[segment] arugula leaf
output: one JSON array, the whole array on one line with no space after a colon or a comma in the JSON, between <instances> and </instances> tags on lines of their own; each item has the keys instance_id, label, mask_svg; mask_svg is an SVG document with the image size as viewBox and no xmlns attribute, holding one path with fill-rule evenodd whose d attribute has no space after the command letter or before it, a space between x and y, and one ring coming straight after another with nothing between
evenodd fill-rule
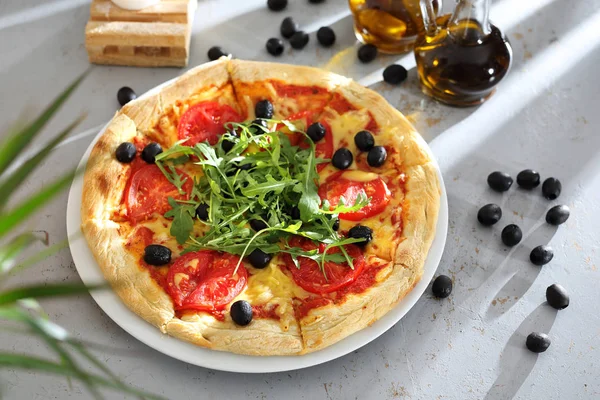
<instances>
[{"instance_id":1,"label":"arugula leaf","mask_svg":"<svg viewBox=\"0 0 600 400\"><path fill-rule=\"evenodd\" d=\"M175 237L179 244L184 244L188 239L194 227L194 221L192 215L196 214L193 206L178 204L172 197L168 197L168 201L172 208L164 214L165 218L173 218L170 229L170 234Z\"/></svg>"},{"instance_id":2,"label":"arugula leaf","mask_svg":"<svg viewBox=\"0 0 600 400\"><path fill-rule=\"evenodd\" d=\"M347 263L353 269L352 260L343 246L360 240L340 237L332 228L339 213L357 211L370 201L364 196L359 196L353 205L345 205L343 197L334 208L326 201L322 202L318 194L318 179L317 164L323 161L315 156L315 146L305 133L288 121L270 121L276 125L282 124L290 131L303 136L310 147L301 149L292 145L287 135L280 131L271 131L246 123L226 123L227 132L222 135L216 145L212 146L207 143L199 143L192 147L181 142L157 156L157 164L165 176L180 189L186 181L177 173L175 167L190 160L202 170L202 175L194 180L194 187L188 201L169 200L172 209L164 215L173 219L170 232L180 244L186 244L185 252L207 249L229 252L243 257L256 249L269 253L288 253L297 266L297 257L306 257L317 262L322 270L325 262ZM282 240L293 235L298 235L326 245L325 251L320 253L316 250L309 251L280 244ZM196 209L201 202L209 205L209 221L204 221L194 218ZM249 221L253 219L260 219L269 226L256 232L249 228ZM208 226L208 232L198 237L192 236L195 222ZM291 209L297 206L301 214L299 219L292 218ZM229 141L228 151L223 150L222 142ZM339 251L331 252L337 246Z\"/></svg>"}]
</instances>

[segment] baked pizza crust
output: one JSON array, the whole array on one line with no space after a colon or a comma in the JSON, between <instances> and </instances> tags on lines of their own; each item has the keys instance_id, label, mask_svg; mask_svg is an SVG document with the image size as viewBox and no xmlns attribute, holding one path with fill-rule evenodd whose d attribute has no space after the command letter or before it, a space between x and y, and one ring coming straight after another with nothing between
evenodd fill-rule
<instances>
[{"instance_id":1,"label":"baked pizza crust","mask_svg":"<svg viewBox=\"0 0 600 400\"><path fill-rule=\"evenodd\" d=\"M95 257L107 280L130 309L165 333L207 348L244 354L261 355L280 355L303 354L322 349L371 324L388 312L414 287L422 276L425 259L434 236L439 207L440 190L437 171L426 144L402 114L387 103L383 97L341 76L313 68L223 59L193 69L154 95L129 103L117 114L92 150L85 174L82 208L82 230ZM205 87L226 85L233 79L245 81L258 81L266 79L279 79L292 84L321 86L341 94L357 107L369 109L385 134L377 138L396 149L407 177L405 202L408 208L403 211L403 239L397 247L395 257L377 276L378 283L358 295L348 295L342 303L313 309L295 325L288 326L283 330L280 322L272 319L255 319L248 327L237 327L227 314L225 321L219 321L210 315L199 314L181 319L175 316L171 299L146 271L139 267L137 259L125 249L125 240L119 233L119 225L110 218L119 206L127 178L127 166L115 161L114 151L118 145L153 127L167 108L177 100L183 100Z\"/></svg>"}]
</instances>

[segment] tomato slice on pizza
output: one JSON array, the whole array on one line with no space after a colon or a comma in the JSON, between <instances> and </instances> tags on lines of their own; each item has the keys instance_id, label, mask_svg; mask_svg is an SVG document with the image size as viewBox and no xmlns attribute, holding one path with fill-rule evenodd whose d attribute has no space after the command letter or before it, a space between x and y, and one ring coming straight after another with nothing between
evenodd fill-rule
<instances>
[{"instance_id":1,"label":"tomato slice on pizza","mask_svg":"<svg viewBox=\"0 0 600 400\"><path fill-rule=\"evenodd\" d=\"M240 258L230 254L213 251L199 251L185 254L177 259L170 268L167 278L168 291L175 305L175 309L180 310L213 311L222 310L227 305L243 290L247 282L247 272L244 266L240 265L236 272L235 270Z\"/></svg>"},{"instance_id":2,"label":"tomato slice on pizza","mask_svg":"<svg viewBox=\"0 0 600 400\"><path fill-rule=\"evenodd\" d=\"M289 255L286 255L286 265L296 283L305 290L312 293L321 294L330 293L342 288L350 284L359 276L363 269L365 264L365 260L361 250L356 246L351 244L343 246L352 260L353 264L353 269L346 263L338 263L330 261L324 261L322 271L317 261L306 257L298 256L298 267L294 262ZM319 249L319 253L324 253L326 245L322 244L318 245L310 239L294 236L289 242L290 247L296 247L306 250L310 250ZM327 254L335 254L341 251L339 247L328 249Z\"/></svg>"},{"instance_id":3,"label":"tomato slice on pizza","mask_svg":"<svg viewBox=\"0 0 600 400\"><path fill-rule=\"evenodd\" d=\"M346 205L353 205L359 196L370 199L369 203L357 211L342 213L339 215L341 219L352 221L357 221L374 216L382 212L390 202L391 194L386 184L381 177L377 176L373 179L362 181L355 180L347 177L353 173L347 173L340 171L328 177L325 183L321 184L319 188L319 194L322 200L326 200L333 206L337 206L342 197Z\"/></svg>"},{"instance_id":4,"label":"tomato slice on pizza","mask_svg":"<svg viewBox=\"0 0 600 400\"><path fill-rule=\"evenodd\" d=\"M178 136L180 140L187 140L183 143L187 146L192 146L200 142L207 142L212 145L216 144L220 135L226 132L225 124L229 122L240 122L244 120L231 106L212 101L195 104L184 113L179 122L178 127Z\"/></svg>"},{"instance_id":5,"label":"tomato slice on pizza","mask_svg":"<svg viewBox=\"0 0 600 400\"><path fill-rule=\"evenodd\" d=\"M193 186L193 181L188 175L180 171L176 171L184 181L183 188L184 193L180 193L178 189L167 179L156 165L144 165L132 171L129 181L125 190L125 203L128 217L133 221L136 222L149 218L153 213L163 214L171 208L168 202L168 198L172 197L177 200L184 200L188 198Z\"/></svg>"}]
</instances>

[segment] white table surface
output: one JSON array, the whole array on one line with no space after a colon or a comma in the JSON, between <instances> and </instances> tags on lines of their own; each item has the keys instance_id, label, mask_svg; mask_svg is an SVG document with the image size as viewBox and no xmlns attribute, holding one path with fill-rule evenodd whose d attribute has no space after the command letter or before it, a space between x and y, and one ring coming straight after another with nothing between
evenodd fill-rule
<instances>
[{"instance_id":1,"label":"white table surface","mask_svg":"<svg viewBox=\"0 0 600 400\"><path fill-rule=\"evenodd\" d=\"M44 303L51 317L79 338L104 347L95 354L128 383L172 399L393 399L600 399L599 231L600 223L600 83L598 68L600 64L600 2L596 0L496 0L491 13L492 20L507 33L514 50L514 67L492 99L479 108L455 109L430 101L418 89L412 56L382 56L367 66L355 62L356 45L346 0L328 0L322 5L309 5L306 0L291 0L287 11L272 14L264 6L265 0L206 0L199 3L192 37L190 67L205 62L208 47L219 44L241 59L272 60L263 47L267 39L278 34L279 22L292 14L312 36L304 51L285 51L278 61L319 66L351 77L379 92L410 118L430 144L440 164L447 185L450 209L448 240L439 271L453 277L455 288L449 299L438 301L427 292L399 324L371 344L338 360L304 370L274 374L246 375L217 372L176 361L151 349L131 337L105 316L88 294ZM31 117L52 99L70 81L89 66L82 39L90 8L86 0L1 0L0 9L0 133L21 117ZM117 110L116 91L126 84L140 93L185 71L173 68L155 69L96 66L35 144L42 143L84 111L88 117L68 142L55 151L41 169L24 184L23 197L75 166L97 130ZM1 394L8 399L73 399L88 398L80 386L52 376L30 372L2 370L0 376ZM563 195L555 202L544 201L538 190L530 193L514 189L503 195L492 192L485 183L487 174L498 169L515 174L526 167L539 170L543 177L556 176L563 182ZM67 248L17 278L12 283L79 281ZM48 231L53 244L65 239L66 192L31 220L30 228ZM33 338L1 334L1 349L47 355L48 351ZM492 201L502 205L505 215L496 228L482 229L474 217L479 207ZM572 297L570 307L558 312L545 304L545 288L556 281L566 287ZM380 81L382 68L398 60L411 69L407 82L394 88ZM557 203L569 204L573 213L568 222L556 230L543 222L546 209ZM508 223L518 223L526 234L523 243L511 251L501 244L498 232ZM524 348L525 337L532 331L548 332L553 343L546 353L535 355ZM531 248L549 242L555 250L554 260L544 268L535 267L527 261ZM339 38L332 49L318 47L313 31L330 23ZM106 397L118 399L124 395L108 392Z\"/></svg>"}]
</instances>

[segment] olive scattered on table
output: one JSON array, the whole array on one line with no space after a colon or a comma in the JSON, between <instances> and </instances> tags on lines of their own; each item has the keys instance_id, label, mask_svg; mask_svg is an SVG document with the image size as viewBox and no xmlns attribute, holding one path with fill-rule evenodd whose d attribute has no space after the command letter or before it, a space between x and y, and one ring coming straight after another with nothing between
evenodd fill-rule
<instances>
[{"instance_id":1,"label":"olive scattered on table","mask_svg":"<svg viewBox=\"0 0 600 400\"><path fill-rule=\"evenodd\" d=\"M290 39L290 43L291 47L298 50L302 49L308 44L309 40L309 36L306 32L302 31L298 31L292 35Z\"/></svg>"},{"instance_id":2,"label":"olive scattered on table","mask_svg":"<svg viewBox=\"0 0 600 400\"><path fill-rule=\"evenodd\" d=\"M282 22L280 28L280 32L283 37L288 39L295 33L299 30L299 26L294 20L292 17L286 17Z\"/></svg>"},{"instance_id":3,"label":"olive scattered on table","mask_svg":"<svg viewBox=\"0 0 600 400\"><path fill-rule=\"evenodd\" d=\"M206 222L209 218L209 205L205 203L200 203L197 207L195 211L195 215L200 219Z\"/></svg>"},{"instance_id":4,"label":"olive scattered on table","mask_svg":"<svg viewBox=\"0 0 600 400\"><path fill-rule=\"evenodd\" d=\"M220 57L225 56L229 56L229 54L224 51L220 46L212 46L208 51L207 55L209 59L209 60L214 61L219 59Z\"/></svg>"},{"instance_id":5,"label":"olive scattered on table","mask_svg":"<svg viewBox=\"0 0 600 400\"><path fill-rule=\"evenodd\" d=\"M540 185L540 174L532 169L527 169L520 172L517 176L517 183L521 188L530 190Z\"/></svg>"},{"instance_id":6,"label":"olive scattered on table","mask_svg":"<svg viewBox=\"0 0 600 400\"><path fill-rule=\"evenodd\" d=\"M499 205L490 203L480 208L477 215L477 218L480 223L485 226L489 226L493 225L499 221L502 216L502 211Z\"/></svg>"},{"instance_id":7,"label":"olive scattered on table","mask_svg":"<svg viewBox=\"0 0 600 400\"><path fill-rule=\"evenodd\" d=\"M120 144L117 148L115 152L115 156L118 161L122 163L128 163L132 162L135 157L137 150L134 144L130 142L125 142Z\"/></svg>"},{"instance_id":8,"label":"olive scattered on table","mask_svg":"<svg viewBox=\"0 0 600 400\"><path fill-rule=\"evenodd\" d=\"M505 227L502 231L501 236L502 242L506 245L511 247L517 245L522 239L523 234L519 226L514 224L510 224Z\"/></svg>"},{"instance_id":9,"label":"olive scattered on table","mask_svg":"<svg viewBox=\"0 0 600 400\"><path fill-rule=\"evenodd\" d=\"M350 150L346 148L339 148L334 154L332 158L332 165L338 169L343 170L347 169L352 164L353 160L353 156Z\"/></svg>"},{"instance_id":10,"label":"olive scattered on table","mask_svg":"<svg viewBox=\"0 0 600 400\"><path fill-rule=\"evenodd\" d=\"M137 97L136 93L129 87L125 86L120 88L117 93L117 99L120 105L123 106L130 102L131 101L135 100Z\"/></svg>"},{"instance_id":11,"label":"olive scattered on table","mask_svg":"<svg viewBox=\"0 0 600 400\"><path fill-rule=\"evenodd\" d=\"M354 141L358 149L362 151L368 151L372 149L375 145L375 141L373 136L370 132L366 130L362 130L355 135Z\"/></svg>"},{"instance_id":12,"label":"olive scattered on table","mask_svg":"<svg viewBox=\"0 0 600 400\"><path fill-rule=\"evenodd\" d=\"M377 47L371 44L363 44L359 49L357 55L359 60L364 63L368 63L373 61L377 56L378 52Z\"/></svg>"},{"instance_id":13,"label":"olive scattered on table","mask_svg":"<svg viewBox=\"0 0 600 400\"><path fill-rule=\"evenodd\" d=\"M546 298L549 305L556 309L561 310L566 308L569 306L570 300L569 296L565 288L558 284L553 284L547 288L546 293Z\"/></svg>"},{"instance_id":14,"label":"olive scattered on table","mask_svg":"<svg viewBox=\"0 0 600 400\"><path fill-rule=\"evenodd\" d=\"M435 297L440 298L447 298L451 294L453 287L452 279L445 275L440 275L433 281L432 288L432 292Z\"/></svg>"},{"instance_id":15,"label":"olive scattered on table","mask_svg":"<svg viewBox=\"0 0 600 400\"><path fill-rule=\"evenodd\" d=\"M234 323L240 326L244 326L249 325L253 318L253 312L250 303L244 300L238 300L232 304L230 310L230 314L232 319Z\"/></svg>"},{"instance_id":16,"label":"olive scattered on table","mask_svg":"<svg viewBox=\"0 0 600 400\"><path fill-rule=\"evenodd\" d=\"M553 249L549 246L545 245L541 245L536 247L531 251L530 256L530 261L534 264L538 266L542 266L549 263L553 258Z\"/></svg>"},{"instance_id":17,"label":"olive scattered on table","mask_svg":"<svg viewBox=\"0 0 600 400\"><path fill-rule=\"evenodd\" d=\"M533 332L527 336L526 343L526 347L531 351L535 353L541 353L546 351L549 347L551 343L550 339L547 334L537 332Z\"/></svg>"},{"instance_id":18,"label":"olive scattered on table","mask_svg":"<svg viewBox=\"0 0 600 400\"><path fill-rule=\"evenodd\" d=\"M396 64L392 64L384 69L383 74L383 78L386 83L395 84L399 84L406 80L408 75L407 70L403 66Z\"/></svg>"},{"instance_id":19,"label":"olive scattered on table","mask_svg":"<svg viewBox=\"0 0 600 400\"><path fill-rule=\"evenodd\" d=\"M567 221L570 215L570 210L568 206L564 205L558 205L553 207L547 212L546 217L546 222L552 225L556 225L557 226L562 224Z\"/></svg>"},{"instance_id":20,"label":"olive scattered on table","mask_svg":"<svg viewBox=\"0 0 600 400\"><path fill-rule=\"evenodd\" d=\"M274 108L272 103L268 100L260 100L255 106L255 114L257 118L267 119L271 119L273 117L274 113Z\"/></svg>"},{"instance_id":21,"label":"olive scattered on table","mask_svg":"<svg viewBox=\"0 0 600 400\"><path fill-rule=\"evenodd\" d=\"M328 27L329 26L325 26L320 28L317 32L317 39L320 44L325 47L329 47L333 45L336 41L336 37L335 33L332 28Z\"/></svg>"},{"instance_id":22,"label":"olive scattered on table","mask_svg":"<svg viewBox=\"0 0 600 400\"><path fill-rule=\"evenodd\" d=\"M257 248L252 251L248 256L248 260L253 267L259 269L263 269L268 265L272 258L271 254L268 254Z\"/></svg>"},{"instance_id":23,"label":"olive scattered on table","mask_svg":"<svg viewBox=\"0 0 600 400\"><path fill-rule=\"evenodd\" d=\"M288 0L268 0L267 3L268 8L272 11L280 11L286 8L288 4Z\"/></svg>"},{"instance_id":24,"label":"olive scattered on table","mask_svg":"<svg viewBox=\"0 0 600 400\"><path fill-rule=\"evenodd\" d=\"M562 185L560 181L556 178L550 177L545 180L542 185L542 193L545 198L549 200L554 200L560 196L562 189Z\"/></svg>"},{"instance_id":25,"label":"olive scattered on table","mask_svg":"<svg viewBox=\"0 0 600 400\"><path fill-rule=\"evenodd\" d=\"M152 142L145 146L141 154L141 158L147 163L150 164L154 164L155 162L155 157L159 154L163 152L163 150L161 146L157 143L156 142Z\"/></svg>"},{"instance_id":26,"label":"olive scattered on table","mask_svg":"<svg viewBox=\"0 0 600 400\"><path fill-rule=\"evenodd\" d=\"M266 49L268 53L274 56L278 56L282 54L284 50L284 45L282 40L278 38L270 38L266 43Z\"/></svg>"},{"instance_id":27,"label":"olive scattered on table","mask_svg":"<svg viewBox=\"0 0 600 400\"><path fill-rule=\"evenodd\" d=\"M362 225L356 225L349 230L347 236L350 238L359 239L363 240L354 244L358 246L364 248L367 244L371 242L373 237L373 233L372 229L366 226Z\"/></svg>"},{"instance_id":28,"label":"olive scattered on table","mask_svg":"<svg viewBox=\"0 0 600 400\"><path fill-rule=\"evenodd\" d=\"M509 190L513 183L512 177L508 174L504 172L499 171L495 171L490 174L487 179L488 184L490 188L498 192L504 192Z\"/></svg>"},{"instance_id":29,"label":"olive scattered on table","mask_svg":"<svg viewBox=\"0 0 600 400\"><path fill-rule=\"evenodd\" d=\"M168 264L171 260L171 250L165 246L156 244L152 244L145 247L144 254L144 260L147 264L155 266L160 266Z\"/></svg>"},{"instance_id":30,"label":"olive scattered on table","mask_svg":"<svg viewBox=\"0 0 600 400\"><path fill-rule=\"evenodd\" d=\"M316 122L311 124L308 128L306 133L310 137L312 141L316 143L317 142L324 138L326 134L326 129L324 125L319 122Z\"/></svg>"}]
</instances>

